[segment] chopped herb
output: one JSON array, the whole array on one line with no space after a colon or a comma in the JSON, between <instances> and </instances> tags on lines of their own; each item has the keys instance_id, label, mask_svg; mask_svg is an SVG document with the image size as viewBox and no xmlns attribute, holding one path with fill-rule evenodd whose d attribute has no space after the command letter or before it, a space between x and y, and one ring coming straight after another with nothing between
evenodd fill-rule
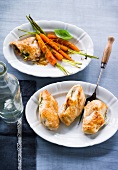
<instances>
[{"instance_id":1,"label":"chopped herb","mask_svg":"<svg viewBox=\"0 0 118 170\"><path fill-rule=\"evenodd\" d=\"M39 107L42 103L43 99L42 95L39 102Z\"/></svg>"},{"instance_id":2,"label":"chopped herb","mask_svg":"<svg viewBox=\"0 0 118 170\"><path fill-rule=\"evenodd\" d=\"M26 53L22 52L22 55L26 57L30 56L29 55L29 53Z\"/></svg>"},{"instance_id":3,"label":"chopped herb","mask_svg":"<svg viewBox=\"0 0 118 170\"><path fill-rule=\"evenodd\" d=\"M74 90L72 90L71 93L71 98L74 92Z\"/></svg>"}]
</instances>

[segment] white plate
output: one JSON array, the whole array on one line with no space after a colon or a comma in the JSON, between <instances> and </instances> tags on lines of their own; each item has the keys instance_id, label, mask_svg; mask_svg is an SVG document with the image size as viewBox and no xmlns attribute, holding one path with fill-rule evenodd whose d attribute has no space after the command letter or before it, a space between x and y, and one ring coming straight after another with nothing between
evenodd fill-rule
<instances>
[{"instance_id":1,"label":"white plate","mask_svg":"<svg viewBox=\"0 0 118 170\"><path fill-rule=\"evenodd\" d=\"M108 125L103 128L97 133L94 135L85 135L82 131L82 124L78 125L78 118L68 127L61 123L59 128L56 132L48 130L40 123L37 109L38 107L38 97L40 92L46 89L55 97L58 102L59 106L61 106L64 101L66 95L69 90L73 85L77 84L81 84L86 95L91 95L95 89L95 85L89 83L78 81L63 81L65 82L60 82L51 84L46 86L39 90L31 97L26 106L26 118L30 126L35 132L38 135L48 141L56 144L65 146L70 147L85 147L90 146L101 143L107 140L115 134L118 128L118 101L116 97L111 93L107 90L101 87L98 87L97 94L97 98L101 100L106 103L108 107L109 107L107 116L109 121Z\"/></svg>"},{"instance_id":2,"label":"white plate","mask_svg":"<svg viewBox=\"0 0 118 170\"><path fill-rule=\"evenodd\" d=\"M15 55L13 48L9 45L11 43L9 42L15 41L19 39L19 36L23 35L24 33L18 30L18 28L26 30L33 31L31 26L30 23L26 23L28 24L24 24L13 29L7 36L4 41L3 46L3 53L8 62L12 65L11 66L20 71L27 74L39 77L61 77L65 76L64 73L57 68L54 67L49 64L46 66L41 66L35 65L30 62L24 62L22 58ZM83 50L89 54L93 55L93 43L89 35L83 30L73 25L58 21L49 21L43 20L41 21L37 21L37 23L45 30L43 31L49 32L54 31L55 28L60 29L65 29L69 31L69 32L73 37L70 41L72 42L82 50ZM82 70L90 63L91 59L89 58L86 59L88 60L81 60L83 57L77 54L73 54L75 55L71 55L74 60L83 62L82 63L82 67L81 68L77 68L64 63L62 63L63 66L72 74L73 74Z\"/></svg>"}]
</instances>

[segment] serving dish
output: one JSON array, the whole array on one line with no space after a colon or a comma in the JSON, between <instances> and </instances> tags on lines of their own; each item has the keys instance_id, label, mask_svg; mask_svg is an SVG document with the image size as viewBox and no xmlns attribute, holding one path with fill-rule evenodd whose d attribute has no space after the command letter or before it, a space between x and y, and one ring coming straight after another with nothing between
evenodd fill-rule
<instances>
[{"instance_id":1,"label":"serving dish","mask_svg":"<svg viewBox=\"0 0 118 170\"><path fill-rule=\"evenodd\" d=\"M31 63L32 62L27 62L22 59L22 57L17 56L14 52L13 48L11 48L10 43L10 42L19 40L19 37L24 34L23 33L22 31L18 30L19 29L31 31L33 31L32 27L30 23L26 23L13 29L6 37L3 44L3 53L6 59L10 65L21 72L31 75L39 77L61 77L65 76L63 72L61 72L58 68L54 67L49 64L46 66L41 66ZM92 40L88 34L82 29L74 25L58 21L49 21L44 20L40 21L37 21L37 25L38 23L42 29L46 32L53 32L55 28L62 29L66 29L73 37L70 41L76 45L81 50L82 50L88 54L93 55L94 50L93 49L93 44ZM62 62L62 66L63 66L71 73L69 74L74 74L82 70L86 67L87 67L91 60L91 59L87 57L87 59L82 59L85 57L83 57L78 54L74 54L70 56L76 61L80 61L83 63L82 64L81 68L78 68L74 67Z\"/></svg>"},{"instance_id":2,"label":"serving dish","mask_svg":"<svg viewBox=\"0 0 118 170\"><path fill-rule=\"evenodd\" d=\"M78 118L68 127L61 123L59 129L56 131L51 131L46 129L40 122L38 112L38 101L39 93L44 90L48 90L56 99L58 101L59 107L61 106L64 101L65 97L67 93L71 87L77 84L80 84L83 88L84 92L87 96L92 94L95 88L95 86L96 85L85 82L79 81L64 81L62 82L54 83L46 86L42 88L33 94L33 95L29 100L26 106L26 111L25 109L26 117L26 118L30 126L34 131L35 133L44 139L50 142L60 145L68 147L85 147L95 145L103 142L107 140L113 136L116 132L118 128L118 116L117 112L118 108L118 101L117 99L112 93L105 89L99 86L97 92L97 98L101 100L105 103L106 103L109 109L107 114L108 124L99 130L96 134L92 135L85 135L82 131L82 123L78 124L79 118Z\"/></svg>"}]
</instances>

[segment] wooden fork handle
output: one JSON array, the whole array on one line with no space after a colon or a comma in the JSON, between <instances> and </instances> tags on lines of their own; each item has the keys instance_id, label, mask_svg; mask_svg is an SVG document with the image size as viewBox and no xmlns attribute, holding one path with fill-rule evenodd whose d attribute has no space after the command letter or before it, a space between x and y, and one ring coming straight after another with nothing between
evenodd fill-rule
<instances>
[{"instance_id":1,"label":"wooden fork handle","mask_svg":"<svg viewBox=\"0 0 118 170\"><path fill-rule=\"evenodd\" d=\"M101 67L104 68L105 68L105 66L107 63L109 59L112 49L112 45L115 39L113 38L115 37L109 36L108 39L108 41L103 53L102 60L101 65L102 63Z\"/></svg>"}]
</instances>

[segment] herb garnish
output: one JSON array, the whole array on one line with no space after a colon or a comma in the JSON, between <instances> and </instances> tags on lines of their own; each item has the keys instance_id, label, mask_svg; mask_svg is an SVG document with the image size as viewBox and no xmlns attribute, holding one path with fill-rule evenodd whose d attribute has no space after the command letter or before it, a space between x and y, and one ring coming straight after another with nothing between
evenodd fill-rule
<instances>
[{"instance_id":1,"label":"herb garnish","mask_svg":"<svg viewBox=\"0 0 118 170\"><path fill-rule=\"evenodd\" d=\"M61 38L65 40L70 40L72 37L68 31L63 29L55 29L54 31L57 37Z\"/></svg>"}]
</instances>

